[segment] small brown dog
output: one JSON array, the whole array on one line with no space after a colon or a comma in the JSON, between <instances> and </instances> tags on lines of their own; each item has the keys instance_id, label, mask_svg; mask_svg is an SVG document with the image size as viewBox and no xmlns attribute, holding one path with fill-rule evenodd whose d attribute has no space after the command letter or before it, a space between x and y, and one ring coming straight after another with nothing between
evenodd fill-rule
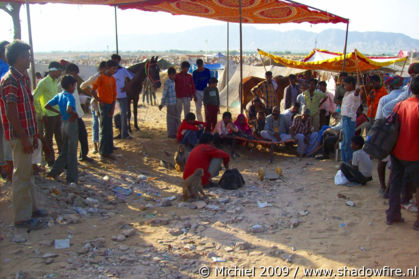
<instances>
[{"instance_id":1,"label":"small brown dog","mask_svg":"<svg viewBox=\"0 0 419 279\"><path fill-rule=\"evenodd\" d=\"M202 168L198 168L200 169L196 169L194 173L185 180L183 184L183 197L185 201L189 200L190 199L201 199L206 198L201 181L202 175L203 177L204 172Z\"/></svg>"}]
</instances>

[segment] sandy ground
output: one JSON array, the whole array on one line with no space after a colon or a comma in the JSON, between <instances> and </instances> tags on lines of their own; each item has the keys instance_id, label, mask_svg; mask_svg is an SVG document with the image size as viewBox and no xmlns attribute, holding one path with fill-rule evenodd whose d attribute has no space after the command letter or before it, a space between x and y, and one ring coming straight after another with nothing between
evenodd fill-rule
<instances>
[{"instance_id":1,"label":"sandy ground","mask_svg":"<svg viewBox=\"0 0 419 279\"><path fill-rule=\"evenodd\" d=\"M389 226L385 224L385 211L388 202L378 195L378 179L374 171L374 180L366 186L346 187L334 185L333 180L338 163L331 160L319 162L311 158L299 160L291 153L276 153L274 164L268 163L269 153L239 148L240 158L232 161L231 167L240 169L246 181L244 188L233 191L218 189L207 191L211 196L208 204L182 202L181 197L181 175L162 161L171 162L177 143L165 136L165 111L160 112L156 107L147 106L139 110L141 131L133 134L134 139L125 141L116 140L116 162L102 163L97 155L91 155L95 163L80 163L80 182L77 187L46 179L43 174L36 177L38 199L42 207L50 211L49 228L28 233L11 226L11 186L3 183L0 189L0 278L201 278L198 272L203 265L211 269L210 278L231 278L241 270L256 267L251 277L284 277L303 278L305 268L331 268L336 271L345 267L359 269L363 267L380 269L385 266L405 270L418 265L419 249L417 243L419 232L412 230L415 214L403 211L406 224ZM259 181L257 177L258 167L273 171L279 165L284 171L284 181ZM134 193L128 196L115 195L111 189L116 186L133 187ZM66 249L54 249L55 239L70 239L71 247ZM349 207L339 193L355 203L355 207ZM222 267L233 268L229 274L219 272ZM260 208L258 202L268 202L271 206ZM75 210L76 206L88 212L79 211L79 215ZM272 267L263 275L263 267ZM86 123L90 131L90 120L87 116ZM247 276L234 276L237 278L250 278Z\"/></svg>"}]
</instances>

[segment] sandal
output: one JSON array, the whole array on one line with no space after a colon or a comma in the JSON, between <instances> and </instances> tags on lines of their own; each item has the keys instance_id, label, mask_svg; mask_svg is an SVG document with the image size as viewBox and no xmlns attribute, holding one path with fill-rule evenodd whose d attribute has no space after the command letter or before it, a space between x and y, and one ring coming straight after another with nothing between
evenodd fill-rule
<instances>
[{"instance_id":1,"label":"sandal","mask_svg":"<svg viewBox=\"0 0 419 279\"><path fill-rule=\"evenodd\" d=\"M15 226L18 228L23 228L28 229L28 231L41 229L45 227L45 225L42 221L42 220L35 218L30 219L25 221L19 221L15 223Z\"/></svg>"},{"instance_id":2,"label":"sandal","mask_svg":"<svg viewBox=\"0 0 419 279\"><path fill-rule=\"evenodd\" d=\"M405 219L404 221L404 218L401 217L396 219L391 220L387 220L386 223L388 225L392 225L396 223L404 223Z\"/></svg>"},{"instance_id":3,"label":"sandal","mask_svg":"<svg viewBox=\"0 0 419 279\"><path fill-rule=\"evenodd\" d=\"M414 204L410 203L407 203L409 204L402 204L401 207L402 208L410 212L416 213L417 211L418 213L418 209Z\"/></svg>"}]
</instances>

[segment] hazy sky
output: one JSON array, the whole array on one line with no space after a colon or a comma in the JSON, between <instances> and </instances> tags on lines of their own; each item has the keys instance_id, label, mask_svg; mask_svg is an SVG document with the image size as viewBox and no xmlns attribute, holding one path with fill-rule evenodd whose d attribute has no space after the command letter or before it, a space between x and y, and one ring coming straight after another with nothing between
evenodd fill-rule
<instances>
[{"instance_id":1,"label":"hazy sky","mask_svg":"<svg viewBox=\"0 0 419 279\"><path fill-rule=\"evenodd\" d=\"M36 4L31 6L32 27L35 51L72 50L84 50L79 48L83 39L99 36L114 38L114 8L109 6L52 4L40 5ZM419 10L419 0L352 0L348 1L340 0L300 0L301 3L307 4L350 19L350 31L375 31L402 33L419 40L419 18L416 14ZM144 12L137 10L118 10L118 28L119 34L172 33L202 26L226 24L222 22L195 17L183 16L173 16L167 13L160 13ZM312 25L304 23L301 24L253 25L257 28L283 30L302 29L308 31L319 32L325 29L333 28L346 29L346 24L324 24ZM13 27L11 19L6 13L0 10L0 40L12 40L13 32ZM27 31L26 8L24 5L21 10L22 32L23 39L28 40ZM120 49L124 51L124 46L120 44ZM72 44L74 40L78 40L77 44ZM106 45L101 49L106 49Z\"/></svg>"}]
</instances>

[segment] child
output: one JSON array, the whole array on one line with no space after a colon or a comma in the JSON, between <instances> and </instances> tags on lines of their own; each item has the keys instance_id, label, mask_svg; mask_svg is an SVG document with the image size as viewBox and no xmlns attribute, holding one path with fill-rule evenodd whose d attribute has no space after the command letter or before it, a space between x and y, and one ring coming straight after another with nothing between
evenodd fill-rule
<instances>
[{"instance_id":1,"label":"child","mask_svg":"<svg viewBox=\"0 0 419 279\"><path fill-rule=\"evenodd\" d=\"M163 93L160 106L158 107L160 111L165 105L167 108L167 112L166 117L168 138L176 138L176 134L178 130L179 124L177 117L176 102L175 80L176 72L175 68L171 67L168 70L168 79L165 81Z\"/></svg>"},{"instance_id":2,"label":"child","mask_svg":"<svg viewBox=\"0 0 419 279\"><path fill-rule=\"evenodd\" d=\"M93 97L91 101L92 121L92 137L94 145L94 152L92 153L98 153L99 151L99 107L98 100L94 98ZM91 87L93 84L101 74L103 74L106 68L106 61L102 61L99 65L98 69L98 73L92 76L87 80L80 85L80 88L89 92L90 94L91 90Z\"/></svg>"},{"instance_id":3,"label":"child","mask_svg":"<svg viewBox=\"0 0 419 279\"><path fill-rule=\"evenodd\" d=\"M364 144L364 140L362 136L353 136L351 140L351 148L354 152L353 151L352 165L344 162L341 166L341 170L346 177L350 182L361 183L359 184L365 185L367 182L372 180L372 164L371 160L369 156L362 148Z\"/></svg>"},{"instance_id":4,"label":"child","mask_svg":"<svg viewBox=\"0 0 419 279\"><path fill-rule=\"evenodd\" d=\"M217 86L218 80L214 77L209 79L209 86L204 89L204 95L203 100L205 108L205 112L206 124L207 125L206 130L207 132L210 131L212 132L214 130L217 123L217 115L219 111L219 107L220 103L219 98L219 92Z\"/></svg>"},{"instance_id":5,"label":"child","mask_svg":"<svg viewBox=\"0 0 419 279\"><path fill-rule=\"evenodd\" d=\"M218 147L219 147L223 144L232 145L234 151L235 141L234 139L226 138L226 136L231 135L233 134L231 133L236 133L239 131L232 121L232 116L230 112L225 112L224 111L222 120L218 121L216 126L214 130L214 144ZM232 155L235 158L235 154L233 150Z\"/></svg>"},{"instance_id":6,"label":"child","mask_svg":"<svg viewBox=\"0 0 419 279\"><path fill-rule=\"evenodd\" d=\"M189 71L190 66L189 62L185 61L181 63L181 72L176 74L175 79L176 100L177 108L177 118L180 123L182 111L182 106L184 113L184 118L190 111L190 104L191 98L196 99L195 92L195 87L192 75L188 74L188 69Z\"/></svg>"},{"instance_id":7,"label":"child","mask_svg":"<svg viewBox=\"0 0 419 279\"><path fill-rule=\"evenodd\" d=\"M195 114L193 113L187 113L186 116L185 120L183 120L180 126L178 131L177 138L178 142L190 147L194 147L198 142L199 139L203 132L203 128L205 125L205 123L197 121L195 121Z\"/></svg>"},{"instance_id":8,"label":"child","mask_svg":"<svg viewBox=\"0 0 419 279\"><path fill-rule=\"evenodd\" d=\"M113 133L112 120L114 112L116 99L117 95L116 82L113 76L118 68L118 64L110 59L106 64L106 68L103 74L100 75L93 84L93 88L92 95L96 97L96 90L98 91L97 96L99 100L100 122L100 136L99 151L102 159L115 159L112 155L114 147L113 142Z\"/></svg>"},{"instance_id":9,"label":"child","mask_svg":"<svg viewBox=\"0 0 419 279\"><path fill-rule=\"evenodd\" d=\"M47 176L55 178L63 172L67 166L67 183L77 183L78 178L77 159L78 131L78 121L77 123L78 116L76 112L76 105L74 96L72 95L75 90L77 82L76 79L69 75L67 75L62 78L61 85L64 91L58 94L54 97L45 105L45 109L58 113L60 113L62 120L61 126L63 142L62 149L59 156L53 165L51 170ZM59 106L59 111L52 106Z\"/></svg>"}]
</instances>

